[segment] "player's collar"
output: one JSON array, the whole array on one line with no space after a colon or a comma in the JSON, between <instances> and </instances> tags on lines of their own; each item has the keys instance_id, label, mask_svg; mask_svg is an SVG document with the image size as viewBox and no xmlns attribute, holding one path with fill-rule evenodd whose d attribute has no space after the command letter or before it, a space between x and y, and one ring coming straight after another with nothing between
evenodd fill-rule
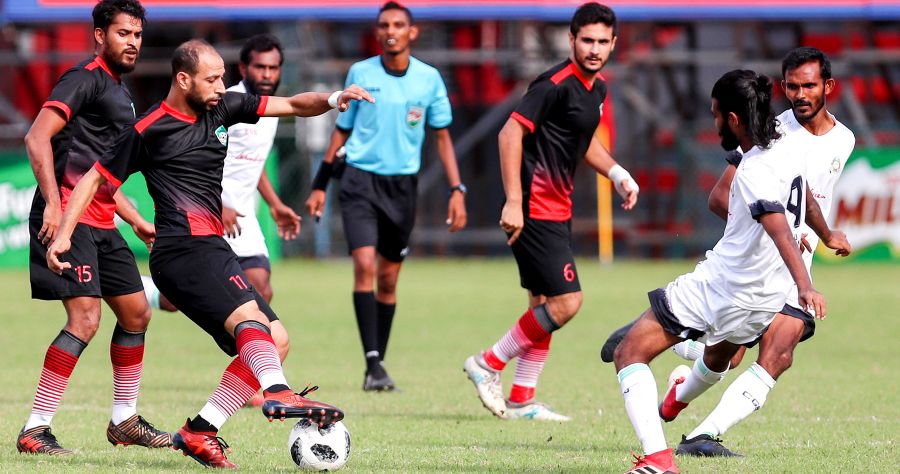
<instances>
[{"instance_id":1,"label":"player's collar","mask_svg":"<svg viewBox=\"0 0 900 474\"><path fill-rule=\"evenodd\" d=\"M182 113L170 106L163 100L161 103L160 108L168 114L181 121L191 124L195 123L197 119L188 115Z\"/></svg>"},{"instance_id":2,"label":"player's collar","mask_svg":"<svg viewBox=\"0 0 900 474\"><path fill-rule=\"evenodd\" d=\"M381 65L383 69L388 75L396 77L404 77L407 73L412 63L412 57L410 56L409 62L406 69L400 71L389 69L385 64L382 56L379 56L379 60Z\"/></svg>"},{"instance_id":3,"label":"player's collar","mask_svg":"<svg viewBox=\"0 0 900 474\"><path fill-rule=\"evenodd\" d=\"M97 55L92 62L94 63L110 75L114 79L120 83L120 75L113 73L109 66L101 56Z\"/></svg>"}]
</instances>

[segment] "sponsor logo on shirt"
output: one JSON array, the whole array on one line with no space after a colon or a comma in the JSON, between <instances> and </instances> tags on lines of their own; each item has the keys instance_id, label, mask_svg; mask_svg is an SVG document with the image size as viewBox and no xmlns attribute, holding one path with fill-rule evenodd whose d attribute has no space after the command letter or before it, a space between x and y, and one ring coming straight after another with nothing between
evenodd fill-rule
<instances>
[{"instance_id":1,"label":"sponsor logo on shirt","mask_svg":"<svg viewBox=\"0 0 900 474\"><path fill-rule=\"evenodd\" d=\"M215 131L215 135L218 140L222 145L227 147L228 139L228 134L227 130L224 125L220 125Z\"/></svg>"},{"instance_id":2,"label":"sponsor logo on shirt","mask_svg":"<svg viewBox=\"0 0 900 474\"><path fill-rule=\"evenodd\" d=\"M836 157L832 159L831 165L829 171L832 174L840 172L841 166L839 158Z\"/></svg>"},{"instance_id":3,"label":"sponsor logo on shirt","mask_svg":"<svg viewBox=\"0 0 900 474\"><path fill-rule=\"evenodd\" d=\"M422 121L424 116L425 109L421 107L415 106L409 107L407 112L406 121L409 127L414 128L419 125Z\"/></svg>"}]
</instances>

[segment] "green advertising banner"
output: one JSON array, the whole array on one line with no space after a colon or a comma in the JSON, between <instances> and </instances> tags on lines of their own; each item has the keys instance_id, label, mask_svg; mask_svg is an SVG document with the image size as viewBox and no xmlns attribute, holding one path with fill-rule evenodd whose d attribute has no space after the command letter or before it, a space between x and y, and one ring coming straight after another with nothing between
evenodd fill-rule
<instances>
[{"instance_id":1,"label":"green advertising banner","mask_svg":"<svg viewBox=\"0 0 900 474\"><path fill-rule=\"evenodd\" d=\"M828 222L831 227L845 232L853 248L853 254L847 259L836 257L820 244L817 256L822 261L835 262L869 260L892 260L900 262L900 148L857 149L848 161L834 191L834 202Z\"/></svg>"},{"instance_id":2,"label":"green advertising banner","mask_svg":"<svg viewBox=\"0 0 900 474\"><path fill-rule=\"evenodd\" d=\"M10 153L0 154L0 268L26 268L28 264L29 240L28 217L36 185L27 155L22 151ZM138 173L128 178L121 188L144 218L152 222L154 216L153 203L147 191L146 184L142 174ZM269 251L271 261L277 261L281 255L277 229L269 213L268 207L261 198L260 205L257 213ZM116 221L118 228L138 258L146 258L149 254L145 245L134 233L129 226L117 216ZM276 189L278 188L277 171L277 154L274 148L266 164L266 171Z\"/></svg>"}]
</instances>

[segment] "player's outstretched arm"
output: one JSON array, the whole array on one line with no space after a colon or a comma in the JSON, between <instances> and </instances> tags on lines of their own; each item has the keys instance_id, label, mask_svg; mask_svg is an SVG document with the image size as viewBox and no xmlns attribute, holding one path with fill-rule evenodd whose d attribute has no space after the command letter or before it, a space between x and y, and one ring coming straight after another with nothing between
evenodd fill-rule
<instances>
[{"instance_id":1,"label":"player's outstretched arm","mask_svg":"<svg viewBox=\"0 0 900 474\"><path fill-rule=\"evenodd\" d=\"M736 171L735 165L728 164L719 179L710 193L708 200L708 206L711 212L712 212L723 220L727 222L728 213L730 188Z\"/></svg>"},{"instance_id":2,"label":"player's outstretched arm","mask_svg":"<svg viewBox=\"0 0 900 474\"><path fill-rule=\"evenodd\" d=\"M612 181L617 192L625 200L621 207L626 210L631 210L636 204L639 192L639 187L627 170L617 163L595 134L594 135L585 156L585 161L595 170L608 178Z\"/></svg>"},{"instance_id":3,"label":"player's outstretched arm","mask_svg":"<svg viewBox=\"0 0 900 474\"><path fill-rule=\"evenodd\" d=\"M522 207L523 198L521 177L522 155L522 140L528 132L527 128L515 119L509 118L498 136L501 174L506 200L501 213L500 226L509 236L507 244L511 245L516 241L524 226L524 217Z\"/></svg>"},{"instance_id":4,"label":"player's outstretched arm","mask_svg":"<svg viewBox=\"0 0 900 474\"><path fill-rule=\"evenodd\" d=\"M58 185L55 175L54 159L51 142L51 138L61 131L67 123L61 111L55 108L42 108L24 139L27 154L36 180L41 193L46 203L42 225L38 237L44 245L53 240L57 231L61 214L61 203Z\"/></svg>"},{"instance_id":5,"label":"player's outstretched arm","mask_svg":"<svg viewBox=\"0 0 900 474\"><path fill-rule=\"evenodd\" d=\"M850 244L846 236L842 231L830 229L818 203L814 197L808 185L806 191L806 215L805 222L820 238L824 245L832 249L836 250L835 255L846 257L851 253L852 249Z\"/></svg>"},{"instance_id":6,"label":"player's outstretched arm","mask_svg":"<svg viewBox=\"0 0 900 474\"><path fill-rule=\"evenodd\" d=\"M812 285L810 278L802 259L800 251L796 245L791 231L783 213L775 212L769 212L760 216L759 221L768 235L772 238L779 253L797 286L801 308L813 311L816 318L824 319L826 315L826 309L824 297L816 291Z\"/></svg>"},{"instance_id":7,"label":"player's outstretched arm","mask_svg":"<svg viewBox=\"0 0 900 474\"><path fill-rule=\"evenodd\" d=\"M154 241L156 233L154 225L143 218L128 198L118 189L114 195L114 200L116 204L116 212L124 221L130 225L135 233L147 246L149 251Z\"/></svg>"},{"instance_id":8,"label":"player's outstretched arm","mask_svg":"<svg viewBox=\"0 0 900 474\"><path fill-rule=\"evenodd\" d=\"M49 269L60 275L64 269L71 268L71 263L59 261L60 255L68 251L71 245L70 239L76 225L97 191L101 185L108 181L94 166L79 181L70 196L58 230L56 239L49 246L46 257Z\"/></svg>"},{"instance_id":9,"label":"player's outstretched arm","mask_svg":"<svg viewBox=\"0 0 900 474\"><path fill-rule=\"evenodd\" d=\"M445 128L436 130L436 143L439 157L441 161L447 177L450 188L458 187L462 183L459 172L457 160L453 146L453 142L448 130ZM446 223L450 232L455 232L465 227L467 220L467 216L465 204L465 196L463 192L451 192L448 204L448 212Z\"/></svg>"},{"instance_id":10,"label":"player's outstretched arm","mask_svg":"<svg viewBox=\"0 0 900 474\"><path fill-rule=\"evenodd\" d=\"M364 89L356 85L352 85L346 89L329 94L328 93L308 92L295 95L291 97L280 97L272 96L268 97L265 110L262 116L289 116L308 117L320 115L334 108L342 112L347 110L351 101L358 100L363 100L374 103L374 98Z\"/></svg>"}]
</instances>

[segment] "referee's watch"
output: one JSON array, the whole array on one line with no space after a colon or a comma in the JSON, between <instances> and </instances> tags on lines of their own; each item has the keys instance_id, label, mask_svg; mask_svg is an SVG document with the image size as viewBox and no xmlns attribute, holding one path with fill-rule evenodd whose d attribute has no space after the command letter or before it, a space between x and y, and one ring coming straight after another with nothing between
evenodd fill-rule
<instances>
[{"instance_id":1,"label":"referee's watch","mask_svg":"<svg viewBox=\"0 0 900 474\"><path fill-rule=\"evenodd\" d=\"M457 185L450 188L448 192L448 197L452 196L453 193L457 191L463 194L463 195L467 194L468 189L467 188L465 184L461 183Z\"/></svg>"}]
</instances>

